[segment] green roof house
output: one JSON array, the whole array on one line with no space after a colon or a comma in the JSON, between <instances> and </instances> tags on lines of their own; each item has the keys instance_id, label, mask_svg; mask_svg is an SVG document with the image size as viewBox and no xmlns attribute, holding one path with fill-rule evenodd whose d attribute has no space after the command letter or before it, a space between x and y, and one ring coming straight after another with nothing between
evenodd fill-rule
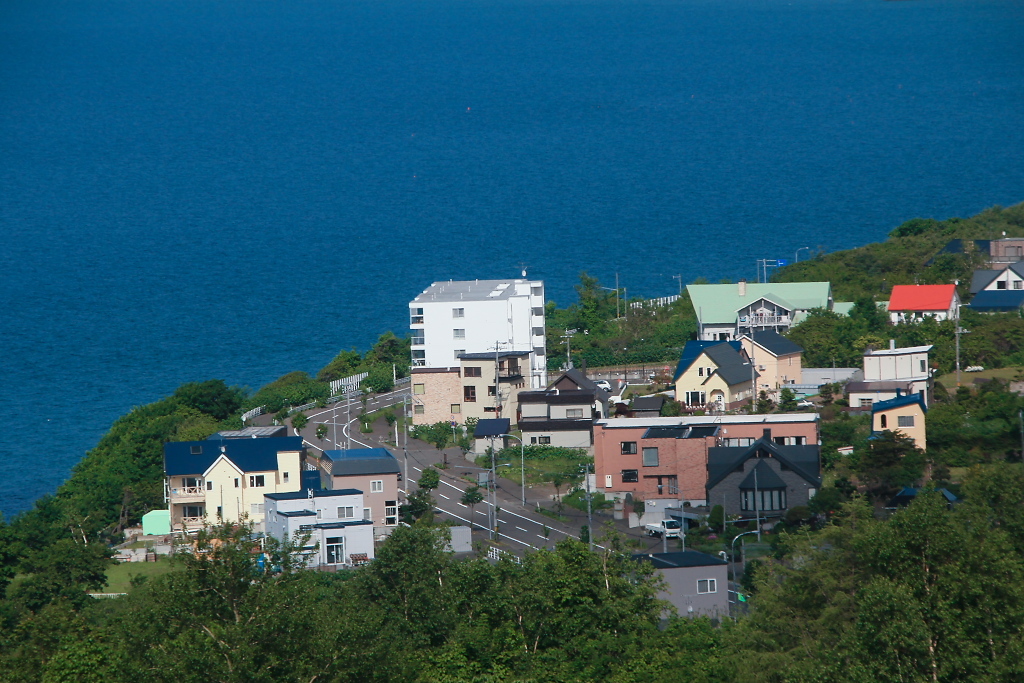
<instances>
[{"instance_id":1,"label":"green roof house","mask_svg":"<svg viewBox=\"0 0 1024 683\"><path fill-rule=\"evenodd\" d=\"M688 285L687 290L698 318L700 340L730 341L749 333L768 330L783 333L803 319L811 309L820 308L833 310L833 303L830 282L784 283L747 283L744 279L735 284Z\"/></svg>"}]
</instances>

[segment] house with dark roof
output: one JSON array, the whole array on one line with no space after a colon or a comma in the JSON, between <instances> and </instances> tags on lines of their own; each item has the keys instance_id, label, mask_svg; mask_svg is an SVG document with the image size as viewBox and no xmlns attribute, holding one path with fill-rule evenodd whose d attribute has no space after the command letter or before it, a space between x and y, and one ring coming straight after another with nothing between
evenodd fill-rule
<instances>
[{"instance_id":1,"label":"house with dark roof","mask_svg":"<svg viewBox=\"0 0 1024 683\"><path fill-rule=\"evenodd\" d=\"M959 319L960 300L954 284L937 284L935 285L895 285L892 290L888 305L888 309L892 323L921 321L924 317L932 317L938 321Z\"/></svg>"},{"instance_id":2,"label":"house with dark roof","mask_svg":"<svg viewBox=\"0 0 1024 683\"><path fill-rule=\"evenodd\" d=\"M518 394L519 410L517 416L517 422L525 443L578 448L590 448L592 444L592 427L594 419L599 419L607 414L610 392L600 388L578 369L571 369L564 372L543 391L523 391Z\"/></svg>"},{"instance_id":3,"label":"house with dark roof","mask_svg":"<svg viewBox=\"0 0 1024 683\"><path fill-rule=\"evenodd\" d=\"M641 396L634 398L628 407L630 416L636 418L659 417L667 399L666 395Z\"/></svg>"},{"instance_id":4,"label":"house with dark roof","mask_svg":"<svg viewBox=\"0 0 1024 683\"><path fill-rule=\"evenodd\" d=\"M1020 310L1024 305L1024 261L1013 263L1002 269L977 270L973 273L970 291L973 297L968 306L973 310L990 313Z\"/></svg>"},{"instance_id":5,"label":"house with dark roof","mask_svg":"<svg viewBox=\"0 0 1024 683\"><path fill-rule=\"evenodd\" d=\"M309 567L331 570L362 564L374 559L374 541L373 522L362 517L364 507L363 491L355 489L328 490L311 488L287 493L265 494L265 528L267 535L282 541L303 542L302 552Z\"/></svg>"},{"instance_id":6,"label":"house with dark roof","mask_svg":"<svg viewBox=\"0 0 1024 683\"><path fill-rule=\"evenodd\" d=\"M916 446L922 450L926 449L926 419L927 405L921 393L906 395L897 390L897 394L894 398L872 404L872 432L890 431L897 432L914 440Z\"/></svg>"},{"instance_id":7,"label":"house with dark roof","mask_svg":"<svg viewBox=\"0 0 1024 683\"><path fill-rule=\"evenodd\" d=\"M740 342L721 342L709 344L705 342L688 342L684 348L680 364L677 366L675 380L676 399L691 409L710 410L717 412L736 409L750 400L753 392L754 379L760 375L753 369Z\"/></svg>"},{"instance_id":8,"label":"house with dark roof","mask_svg":"<svg viewBox=\"0 0 1024 683\"><path fill-rule=\"evenodd\" d=\"M728 586L728 565L724 559L693 550L675 552L659 553L640 553L632 555L633 561L651 564L664 581L664 589L660 591L657 597L672 604L681 617L707 616L711 618L723 618L729 615Z\"/></svg>"},{"instance_id":9,"label":"house with dark roof","mask_svg":"<svg viewBox=\"0 0 1024 683\"><path fill-rule=\"evenodd\" d=\"M264 494L297 491L300 486L304 448L301 437L227 438L216 435L204 441L173 442L164 444L165 483L172 527L176 530L188 530L223 521L229 522L250 521L259 529L264 520Z\"/></svg>"},{"instance_id":10,"label":"house with dark roof","mask_svg":"<svg viewBox=\"0 0 1024 683\"><path fill-rule=\"evenodd\" d=\"M377 534L388 533L398 522L398 483L401 477L401 467L396 457L387 448L353 448L351 449L327 450L322 453L315 465L320 473L321 487L326 490L358 489L364 493L365 507L360 511L360 518L371 521Z\"/></svg>"},{"instance_id":11,"label":"house with dark roof","mask_svg":"<svg viewBox=\"0 0 1024 683\"><path fill-rule=\"evenodd\" d=\"M802 384L802 347L773 330L764 331L756 331L741 338L742 348L753 363L759 375L757 390L769 392L776 400L779 390L787 385Z\"/></svg>"},{"instance_id":12,"label":"house with dark roof","mask_svg":"<svg viewBox=\"0 0 1024 683\"><path fill-rule=\"evenodd\" d=\"M717 447L708 449L707 470L707 502L709 506L723 505L726 515L739 515L743 518L769 520L782 517L789 508L806 505L821 487L820 460L820 448L817 444L797 445L778 444L772 436L772 430L766 428L762 437L748 447Z\"/></svg>"}]
</instances>

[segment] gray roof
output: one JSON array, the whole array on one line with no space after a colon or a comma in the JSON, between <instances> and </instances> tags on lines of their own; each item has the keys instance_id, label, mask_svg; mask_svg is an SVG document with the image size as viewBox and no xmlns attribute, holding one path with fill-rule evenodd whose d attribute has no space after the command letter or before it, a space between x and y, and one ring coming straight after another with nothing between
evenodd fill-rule
<instances>
[{"instance_id":1,"label":"gray roof","mask_svg":"<svg viewBox=\"0 0 1024 683\"><path fill-rule=\"evenodd\" d=\"M534 281L522 279L506 279L500 280L441 281L433 283L414 299L412 303L438 301L445 302L503 300L515 295L516 285L543 286L543 281Z\"/></svg>"},{"instance_id":2,"label":"gray roof","mask_svg":"<svg viewBox=\"0 0 1024 683\"><path fill-rule=\"evenodd\" d=\"M713 447L708 449L707 463L708 477L706 487L709 491L744 462L761 454L777 458L780 462L810 483L820 486L821 482L820 471L820 449L818 445L786 446L777 444L763 436L748 447Z\"/></svg>"},{"instance_id":3,"label":"gray roof","mask_svg":"<svg viewBox=\"0 0 1024 683\"><path fill-rule=\"evenodd\" d=\"M654 396L647 396L635 398L631 406L633 411L660 411L665 403L666 399L665 395L656 395Z\"/></svg>"},{"instance_id":4,"label":"gray roof","mask_svg":"<svg viewBox=\"0 0 1024 683\"><path fill-rule=\"evenodd\" d=\"M209 438L214 438L219 437L227 439L250 438L263 438L270 437L287 436L287 428L282 424L277 426L254 426L246 427L240 430L229 430L221 431Z\"/></svg>"},{"instance_id":5,"label":"gray roof","mask_svg":"<svg viewBox=\"0 0 1024 683\"><path fill-rule=\"evenodd\" d=\"M739 489L769 489L786 488L786 484L772 468L765 462L761 459L754 467L750 473L739 485Z\"/></svg>"},{"instance_id":6,"label":"gray roof","mask_svg":"<svg viewBox=\"0 0 1024 683\"><path fill-rule=\"evenodd\" d=\"M975 270L972 276L972 280L970 288L970 293L975 294L981 291L999 275L1004 271L1000 270Z\"/></svg>"},{"instance_id":7,"label":"gray roof","mask_svg":"<svg viewBox=\"0 0 1024 683\"><path fill-rule=\"evenodd\" d=\"M400 468L397 459L386 448L364 448L360 449L325 450L321 457L321 463L325 460L330 463L330 471L333 476L345 476L400 473Z\"/></svg>"},{"instance_id":8,"label":"gray roof","mask_svg":"<svg viewBox=\"0 0 1024 683\"><path fill-rule=\"evenodd\" d=\"M657 427L650 427L643 435L642 439L659 438L672 438L677 439L704 438L717 435L719 429L719 425L711 424L709 425L694 425L690 426L684 425Z\"/></svg>"},{"instance_id":9,"label":"gray roof","mask_svg":"<svg viewBox=\"0 0 1024 683\"><path fill-rule=\"evenodd\" d=\"M800 353L804 350L799 345L774 331L769 330L755 332L752 336L754 342L776 356L786 355L796 353Z\"/></svg>"},{"instance_id":10,"label":"gray roof","mask_svg":"<svg viewBox=\"0 0 1024 683\"><path fill-rule=\"evenodd\" d=\"M697 551L690 550L676 552L647 554L639 553L632 555L633 561L650 561L655 568L662 569L667 569L687 567L700 567L726 565L726 561L720 558Z\"/></svg>"},{"instance_id":11,"label":"gray roof","mask_svg":"<svg viewBox=\"0 0 1024 683\"><path fill-rule=\"evenodd\" d=\"M567 378L574 382L582 391L591 392L596 396L605 397L607 393L599 387L579 370L574 368L564 372L549 385L549 389L554 387L561 379Z\"/></svg>"},{"instance_id":12,"label":"gray roof","mask_svg":"<svg viewBox=\"0 0 1024 683\"><path fill-rule=\"evenodd\" d=\"M717 366L716 374L720 375L730 386L750 380L754 377L759 376L756 372L752 375L751 367L749 363L744 362L742 355L728 343L724 342L707 348L703 351Z\"/></svg>"}]
</instances>

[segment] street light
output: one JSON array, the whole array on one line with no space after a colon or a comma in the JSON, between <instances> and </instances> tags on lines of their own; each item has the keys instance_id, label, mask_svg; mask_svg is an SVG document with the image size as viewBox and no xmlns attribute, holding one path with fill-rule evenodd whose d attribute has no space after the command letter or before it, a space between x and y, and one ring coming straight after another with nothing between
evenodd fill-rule
<instances>
[{"instance_id":1,"label":"street light","mask_svg":"<svg viewBox=\"0 0 1024 683\"><path fill-rule=\"evenodd\" d=\"M519 441L521 448L521 498L523 506L526 507L525 490L525 447L522 438L511 434L503 434L499 436L514 438Z\"/></svg>"},{"instance_id":2,"label":"street light","mask_svg":"<svg viewBox=\"0 0 1024 683\"><path fill-rule=\"evenodd\" d=\"M810 250L810 247L803 247L796 250L795 255L794 262L797 262L799 259L799 252L805 250Z\"/></svg>"}]
</instances>

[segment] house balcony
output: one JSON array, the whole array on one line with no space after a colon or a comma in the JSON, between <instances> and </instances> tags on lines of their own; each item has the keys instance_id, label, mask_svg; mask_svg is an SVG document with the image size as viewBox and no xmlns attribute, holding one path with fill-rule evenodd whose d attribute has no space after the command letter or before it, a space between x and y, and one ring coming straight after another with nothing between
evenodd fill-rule
<instances>
[{"instance_id":1,"label":"house balcony","mask_svg":"<svg viewBox=\"0 0 1024 683\"><path fill-rule=\"evenodd\" d=\"M183 531L189 531L201 529L205 526L205 517L181 517L176 520L174 524L174 530Z\"/></svg>"},{"instance_id":2,"label":"house balcony","mask_svg":"<svg viewBox=\"0 0 1024 683\"><path fill-rule=\"evenodd\" d=\"M173 504L176 503L201 503L205 502L205 489L201 486L183 487L171 488L169 491L169 502Z\"/></svg>"},{"instance_id":3,"label":"house balcony","mask_svg":"<svg viewBox=\"0 0 1024 683\"><path fill-rule=\"evenodd\" d=\"M758 327L781 326L789 326L792 322L790 316L762 315L750 315L741 320L742 327Z\"/></svg>"}]
</instances>

